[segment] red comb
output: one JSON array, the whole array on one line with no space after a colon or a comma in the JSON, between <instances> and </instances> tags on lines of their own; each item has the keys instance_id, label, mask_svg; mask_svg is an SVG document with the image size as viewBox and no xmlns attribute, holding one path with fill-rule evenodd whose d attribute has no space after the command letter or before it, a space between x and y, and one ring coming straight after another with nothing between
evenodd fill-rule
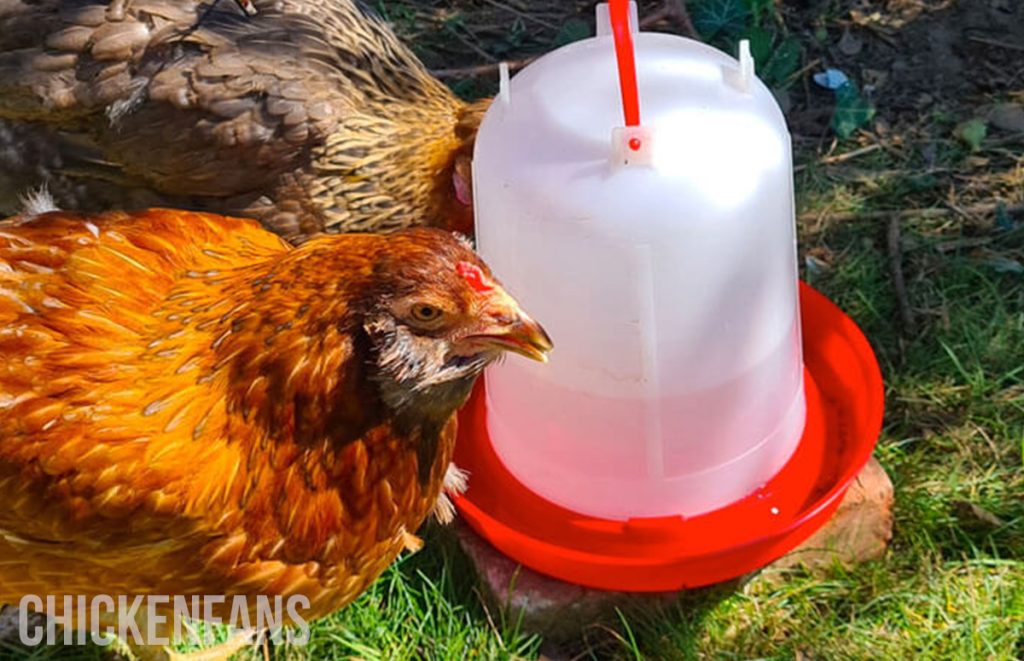
<instances>
[{"instance_id":1,"label":"red comb","mask_svg":"<svg viewBox=\"0 0 1024 661\"><path fill-rule=\"evenodd\" d=\"M459 262L456 267L457 272L464 278L475 291L480 292L486 292L494 289L494 285L478 266L467 262Z\"/></svg>"}]
</instances>

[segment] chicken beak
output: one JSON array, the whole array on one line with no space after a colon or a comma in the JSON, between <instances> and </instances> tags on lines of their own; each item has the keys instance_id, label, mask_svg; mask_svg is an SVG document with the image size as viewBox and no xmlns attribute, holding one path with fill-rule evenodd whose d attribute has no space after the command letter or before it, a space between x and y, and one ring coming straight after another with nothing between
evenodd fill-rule
<instances>
[{"instance_id":1,"label":"chicken beak","mask_svg":"<svg viewBox=\"0 0 1024 661\"><path fill-rule=\"evenodd\" d=\"M544 363L548 362L548 354L553 348L552 340L542 326L525 313L506 295L502 303L512 302L512 305L498 305L488 316L494 320L494 324L469 338L478 344L482 344L496 349L513 352L530 359Z\"/></svg>"},{"instance_id":2,"label":"chicken beak","mask_svg":"<svg viewBox=\"0 0 1024 661\"><path fill-rule=\"evenodd\" d=\"M549 336L541 325L524 313L520 313L516 321L509 325L505 333L492 336L492 341L503 348L533 360L543 363L548 362L548 354L553 348L553 344Z\"/></svg>"}]
</instances>

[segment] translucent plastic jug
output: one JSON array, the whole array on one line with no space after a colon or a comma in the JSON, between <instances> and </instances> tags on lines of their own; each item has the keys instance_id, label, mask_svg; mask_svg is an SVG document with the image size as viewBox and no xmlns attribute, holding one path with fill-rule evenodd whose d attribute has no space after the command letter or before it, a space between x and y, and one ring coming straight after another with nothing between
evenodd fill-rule
<instances>
[{"instance_id":1,"label":"translucent plastic jug","mask_svg":"<svg viewBox=\"0 0 1024 661\"><path fill-rule=\"evenodd\" d=\"M785 464L801 438L805 414L799 321L791 149L784 118L769 90L756 79L748 51L737 60L699 42L665 34L622 32L622 16L610 23L607 6L598 7L598 36L568 45L537 60L504 85L480 127L473 161L478 247L505 285L547 329L557 345L547 366L512 359L486 373L487 425L493 447L508 469L532 491L561 506L588 515L620 520L637 517L692 516L725 506L754 492ZM626 127L617 64L632 39L639 90L639 126Z\"/></svg>"}]
</instances>

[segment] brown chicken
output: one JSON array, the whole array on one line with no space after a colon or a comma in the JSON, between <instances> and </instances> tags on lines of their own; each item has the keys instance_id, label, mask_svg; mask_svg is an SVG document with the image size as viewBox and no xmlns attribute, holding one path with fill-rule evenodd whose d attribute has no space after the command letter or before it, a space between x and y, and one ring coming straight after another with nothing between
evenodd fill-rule
<instances>
[{"instance_id":1,"label":"brown chicken","mask_svg":"<svg viewBox=\"0 0 1024 661\"><path fill-rule=\"evenodd\" d=\"M385 230L428 224L467 233L472 231L469 166L473 140L486 103L466 105L435 79L383 21L351 0L255 0L251 17L235 2L185 0L0 0L0 209L5 199L11 213L18 193L47 181L60 205L80 211L160 205L207 210L255 218L293 242L323 232Z\"/></svg>"},{"instance_id":2,"label":"brown chicken","mask_svg":"<svg viewBox=\"0 0 1024 661\"><path fill-rule=\"evenodd\" d=\"M540 326L524 313L472 251L448 232L423 228L394 233L323 236L293 248L252 221L191 212L154 210L89 217L57 212L0 222L0 503L0 603L16 603L23 594L307 595L312 606L305 619L323 616L349 603L392 562L438 500L455 439L456 412L483 368L507 351L543 361L552 344Z\"/></svg>"}]
</instances>

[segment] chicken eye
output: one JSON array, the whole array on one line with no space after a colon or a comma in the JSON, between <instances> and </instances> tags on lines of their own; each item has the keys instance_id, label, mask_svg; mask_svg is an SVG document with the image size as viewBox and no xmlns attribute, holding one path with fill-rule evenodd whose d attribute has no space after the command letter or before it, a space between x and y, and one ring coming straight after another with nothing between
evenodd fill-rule
<instances>
[{"instance_id":1,"label":"chicken eye","mask_svg":"<svg viewBox=\"0 0 1024 661\"><path fill-rule=\"evenodd\" d=\"M431 325L438 323L442 319L443 315L442 310L434 306L427 304L418 304L412 307L411 313L414 320L422 324Z\"/></svg>"}]
</instances>

